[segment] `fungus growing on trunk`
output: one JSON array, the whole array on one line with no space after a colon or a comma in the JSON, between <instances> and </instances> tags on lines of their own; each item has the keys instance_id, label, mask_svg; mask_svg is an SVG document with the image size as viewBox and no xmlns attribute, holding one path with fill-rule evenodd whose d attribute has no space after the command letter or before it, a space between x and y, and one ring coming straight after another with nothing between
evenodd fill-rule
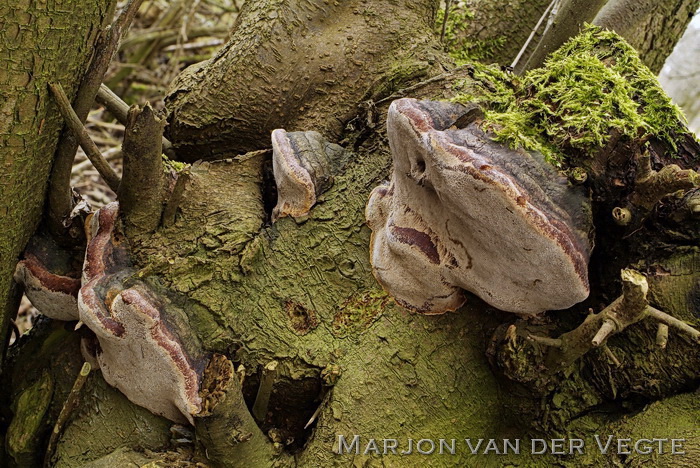
<instances>
[{"instance_id":1,"label":"fungus growing on trunk","mask_svg":"<svg viewBox=\"0 0 700 468\"><path fill-rule=\"evenodd\" d=\"M31 239L24 254L24 259L17 263L14 274L15 281L23 286L25 294L35 308L41 313L53 319L65 321L78 320L77 298L81 283L76 271L71 265L70 255L58 247L48 236L38 234Z\"/></svg>"},{"instance_id":2,"label":"fungus growing on trunk","mask_svg":"<svg viewBox=\"0 0 700 468\"><path fill-rule=\"evenodd\" d=\"M88 242L83 273L83 283L78 298L80 318L95 334L100 345L95 356L106 381L120 390L133 402L175 422L193 422L192 415L200 412L199 384L206 357L189 339L182 339L183 328L164 298L153 293L147 284L132 278L135 271L131 266L127 247L116 229L119 204L112 203L97 211L90 221Z\"/></svg>"},{"instance_id":3,"label":"fungus growing on trunk","mask_svg":"<svg viewBox=\"0 0 700 468\"><path fill-rule=\"evenodd\" d=\"M585 299L589 292L587 269L591 248L591 226L589 202L579 188L567 186L566 180L545 162L541 155L510 149L491 140L478 125L479 113L459 104L399 99L390 106L387 123L389 140L394 162L394 170L390 184L374 188L366 209L367 221L372 230L371 261L375 277L403 306L425 313L441 313L458 308L464 301L463 289L472 292L494 307L519 314L535 314L548 310L565 309Z\"/></svg>"},{"instance_id":4,"label":"fungus growing on trunk","mask_svg":"<svg viewBox=\"0 0 700 468\"><path fill-rule=\"evenodd\" d=\"M282 129L272 131L273 163L273 171L278 193L278 201L273 211L273 221L284 216L301 217L307 215L315 203L318 196L332 185L334 174L343 167L347 159L347 154L342 147L327 141L317 132L313 131L299 132L287 132Z\"/></svg>"}]
</instances>

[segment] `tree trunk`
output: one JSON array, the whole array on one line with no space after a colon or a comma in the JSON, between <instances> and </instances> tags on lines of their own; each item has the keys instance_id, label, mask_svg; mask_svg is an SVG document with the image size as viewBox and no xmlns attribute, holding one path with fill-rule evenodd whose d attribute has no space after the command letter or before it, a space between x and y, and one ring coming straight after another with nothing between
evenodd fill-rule
<instances>
[{"instance_id":1,"label":"tree trunk","mask_svg":"<svg viewBox=\"0 0 700 468\"><path fill-rule=\"evenodd\" d=\"M600 9L592 24L615 31L627 40L639 53L644 63L656 74L660 72L666 59L671 53L675 45L682 35L691 19L700 6L700 0L680 0L659 2L652 0L639 1L625 0L611 0Z\"/></svg>"},{"instance_id":2,"label":"tree trunk","mask_svg":"<svg viewBox=\"0 0 700 468\"><path fill-rule=\"evenodd\" d=\"M2 111L0 115L0 147L2 151L0 171L0 214L4 228L0 239L0 343L6 343L7 322L16 312L18 290L13 285L12 274L20 254L40 221L52 159L63 123L48 89L48 84L54 82L61 83L70 96L74 94L93 52L92 48L101 29L111 21L116 2L111 0L81 1L32 2L9 0L0 5L2 47L0 51L0 86L2 94Z\"/></svg>"},{"instance_id":3,"label":"tree trunk","mask_svg":"<svg viewBox=\"0 0 700 468\"><path fill-rule=\"evenodd\" d=\"M682 184L683 198L654 196L653 211L636 202L636 176L644 172L636 151L648 140L655 156L644 181L652 180L671 159L684 167L698 167L700 150L633 54L613 37L587 47L610 48L609 60L592 63L583 40L563 53L572 67L589 66L575 84L588 93L601 88L591 70L631 90L603 109L548 97L534 103L533 88L545 96L559 96L571 75L541 70L539 87L478 64L451 69L429 32L436 2L422 1L329 4L289 1L270 7L253 0L243 10L231 41L218 57L186 71L170 90L170 135L181 159L209 158L188 168L172 220L124 240L118 229L114 243L104 250L127 267L110 258L102 263L113 273L104 304L116 304L117 289L138 285L181 314L170 330L187 326L186 346L200 346L228 371L213 377L205 371L200 396L211 405L195 417L195 445L174 426L170 443L169 422L130 403L95 373L82 391L84 401L63 429L53 460L60 467L155 461L202 461L214 466L318 466L487 466L567 463L551 451L541 455L530 453L530 437L556 438L570 430L589 447L580 462L602 466L624 462L674 464L673 456L653 454L605 455L596 450L593 434L697 439L692 431L697 419L697 395L675 397L642 412L647 403L698 386L697 345L674 332L666 353L654 347L656 332L650 318L616 335L609 345L622 361L620 368L598 349L550 373L544 348L526 333L552 337L578 326L590 308L601 309L620 294L619 282L609 280L635 261L647 275L654 304L687 321L697 320L695 287L700 271L691 243L699 228L687 207L694 191ZM553 114L531 112L526 131L550 124L538 134L567 155L561 163L573 174L581 169L589 180L570 178L594 193L594 210L600 253L591 267L592 296L587 302L528 321L495 309L473 295L457 312L434 316L407 312L378 286L368 252L371 234L364 217L370 192L390 176L393 161L385 129L389 103L401 97L480 103L486 112L483 131L499 131L518 110L545 108ZM270 152L236 153L271 146L269 132L274 128L321 131L351 154L350 161L334 175L307 216L271 218ZM39 347L45 353L36 373L69 360L52 358L64 331L48 330L18 350L9 387L45 397L47 386L29 385L21 373ZM455 441L455 454L420 454L432 447L425 441L408 454L410 440ZM640 226L616 226L610 212L612 203L629 207ZM488 440L521 439L521 454L486 449ZM630 108L633 97L643 101L642 114L613 119L605 112ZM584 116L586 121L616 122L598 133L572 126ZM655 424L650 434L640 428L663 413L674 424ZM27 409L18 391L13 389L14 406ZM380 458L385 441L398 452ZM485 442L472 454L466 440ZM347 41L367 41L361 50L347 46ZM186 445L185 454L172 455L178 444ZM45 403L47 414L62 403ZM129 247L133 266L122 257ZM324 51L307 52L317 42ZM699 459L694 451L682 463ZM626 419L627 410L641 413ZM588 30L588 39L602 33Z\"/></svg>"},{"instance_id":4,"label":"tree trunk","mask_svg":"<svg viewBox=\"0 0 700 468\"><path fill-rule=\"evenodd\" d=\"M584 23L592 21L606 0L564 0L560 6L547 33L543 35L537 46L529 58L526 62L522 62L514 69L519 73L541 66L548 55L560 47L566 40L574 35L580 30Z\"/></svg>"},{"instance_id":5,"label":"tree trunk","mask_svg":"<svg viewBox=\"0 0 700 468\"><path fill-rule=\"evenodd\" d=\"M454 52L453 47L464 48L466 45L465 56L487 63L494 62L504 66L510 66L551 0L507 0L499 1L469 0L462 6L453 1L450 16L464 15L465 19L455 23L454 27L457 31L453 40L454 46L450 46L450 52ZM534 37L528 50L521 60L526 61L539 38L539 34Z\"/></svg>"}]
</instances>

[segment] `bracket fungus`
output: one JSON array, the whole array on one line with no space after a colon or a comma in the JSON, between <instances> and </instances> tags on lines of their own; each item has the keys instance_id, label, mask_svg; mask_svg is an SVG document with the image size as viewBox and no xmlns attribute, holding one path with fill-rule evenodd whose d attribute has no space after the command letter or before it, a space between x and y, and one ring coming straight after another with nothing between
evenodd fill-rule
<instances>
[{"instance_id":1,"label":"bracket fungus","mask_svg":"<svg viewBox=\"0 0 700 468\"><path fill-rule=\"evenodd\" d=\"M201 410L199 386L206 356L187 340L181 338L184 331L163 298L153 293L148 285L133 278L134 270L131 266L127 248L116 228L118 223L118 203L112 203L98 210L89 222L88 243L83 272L83 283L78 296L80 318L95 334L99 343L96 358L106 381L126 395L131 401L175 422L193 422L193 415Z\"/></svg>"},{"instance_id":2,"label":"bracket fungus","mask_svg":"<svg viewBox=\"0 0 700 468\"><path fill-rule=\"evenodd\" d=\"M587 269L591 248L590 203L580 188L572 187L539 154L510 149L492 140L479 126L480 111L454 103L426 101L405 98L392 102L388 114L387 126L394 167L391 183L374 188L366 208L366 219L372 231L370 251L374 275L387 291L404 306L425 313L441 313L459 308L465 300L463 290L470 291L497 309L522 314L536 314L548 310L565 309L585 299L589 293Z\"/></svg>"},{"instance_id":3,"label":"bracket fungus","mask_svg":"<svg viewBox=\"0 0 700 468\"><path fill-rule=\"evenodd\" d=\"M333 177L347 162L348 155L342 147L327 141L317 132L313 131L299 132L287 132L282 129L277 129L272 132L273 162L273 171L278 193L278 201L273 211L273 221L285 216L300 217L307 215L315 203L318 196L332 185Z\"/></svg>"},{"instance_id":4,"label":"bracket fungus","mask_svg":"<svg viewBox=\"0 0 700 468\"><path fill-rule=\"evenodd\" d=\"M35 308L41 313L53 319L65 321L78 320L77 298L81 283L79 278L72 271L70 261L62 250L46 236L38 235L31 239L22 260L16 265L14 276L15 281L23 286L25 294Z\"/></svg>"}]
</instances>

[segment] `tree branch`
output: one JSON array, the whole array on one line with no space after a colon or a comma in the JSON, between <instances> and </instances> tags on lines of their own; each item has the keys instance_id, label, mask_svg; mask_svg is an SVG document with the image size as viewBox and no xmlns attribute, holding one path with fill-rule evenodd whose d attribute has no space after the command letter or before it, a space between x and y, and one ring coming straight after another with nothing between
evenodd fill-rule
<instances>
[{"instance_id":1,"label":"tree branch","mask_svg":"<svg viewBox=\"0 0 700 468\"><path fill-rule=\"evenodd\" d=\"M685 323L649 305L647 298L648 284L643 274L631 269L626 269L621 272L623 287L622 295L598 314L590 314L579 327L562 335L556 339L529 335L532 340L549 347L545 360L547 368L552 372L556 372L565 368L593 348L604 347L607 340L613 335L648 316L687 335L697 343L700 343L700 331L696 330ZM667 341L667 331L660 330L657 336L657 344L663 348Z\"/></svg>"},{"instance_id":2,"label":"tree branch","mask_svg":"<svg viewBox=\"0 0 700 468\"><path fill-rule=\"evenodd\" d=\"M120 212L124 221L127 236L132 237L140 234L151 233L160 225L165 197L165 175L162 154L162 137L165 121L156 116L149 103L142 108L136 105L129 110L122 148L123 152L123 180L118 193L120 204Z\"/></svg>"},{"instance_id":3,"label":"tree branch","mask_svg":"<svg viewBox=\"0 0 700 468\"><path fill-rule=\"evenodd\" d=\"M74 110L81 124L84 123L109 65L122 37L132 22L143 0L130 0L112 26L104 30L95 47L96 52L83 78L82 83L76 95ZM52 233L59 235L65 231L64 221L72 210L73 200L70 182L72 165L78 145L78 140L72 132L64 132L58 144L49 182L48 207L48 225Z\"/></svg>"},{"instance_id":4,"label":"tree branch","mask_svg":"<svg viewBox=\"0 0 700 468\"><path fill-rule=\"evenodd\" d=\"M273 445L256 424L247 407L243 397L240 381L234 371L233 364L224 355L213 355L203 377L200 395L202 399L202 412L195 416L195 426L197 438L205 448L204 453L207 459L215 466L222 466L234 459L241 466L272 466L271 460L279 456Z\"/></svg>"},{"instance_id":5,"label":"tree branch","mask_svg":"<svg viewBox=\"0 0 700 468\"><path fill-rule=\"evenodd\" d=\"M111 189L116 192L120 184L120 178L114 171L104 158L95 144L90 137L79 117L72 108L68 99L61 85L53 83L48 85L52 92L67 126L85 152L86 155L100 175Z\"/></svg>"}]
</instances>

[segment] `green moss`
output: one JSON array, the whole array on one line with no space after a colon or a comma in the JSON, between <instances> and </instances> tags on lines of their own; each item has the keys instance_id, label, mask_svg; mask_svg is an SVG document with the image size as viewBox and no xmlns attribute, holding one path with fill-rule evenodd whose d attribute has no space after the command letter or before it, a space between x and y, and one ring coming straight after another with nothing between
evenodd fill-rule
<instances>
[{"instance_id":1,"label":"green moss","mask_svg":"<svg viewBox=\"0 0 700 468\"><path fill-rule=\"evenodd\" d=\"M470 74L471 79L465 80L459 80L454 84L455 96L452 100L456 102L474 102L479 104L488 109L500 109L504 110L510 107L512 103L517 97L516 92L519 88L518 79L512 75L507 74L500 70L500 68L494 65L485 65L477 62L470 64L471 71Z\"/></svg>"},{"instance_id":2,"label":"green moss","mask_svg":"<svg viewBox=\"0 0 700 468\"><path fill-rule=\"evenodd\" d=\"M607 143L613 130L629 138L655 137L675 150L678 136L685 133L682 114L664 93L655 77L641 61L636 51L615 33L588 24L582 32L551 55L543 67L529 72L519 81L499 78L493 70L489 72L489 80L499 84L493 87L486 117L486 126L495 133L496 139L512 146L541 152L549 162L559 167L564 166L565 154L590 156ZM467 93L455 99L463 102L474 98ZM515 85L514 91L504 84Z\"/></svg>"},{"instance_id":3,"label":"green moss","mask_svg":"<svg viewBox=\"0 0 700 468\"><path fill-rule=\"evenodd\" d=\"M169 159L164 153L162 156L167 174L168 169L172 169L174 172L178 173L182 172L185 168L189 166L188 164L182 162L176 161Z\"/></svg>"},{"instance_id":4,"label":"green moss","mask_svg":"<svg viewBox=\"0 0 700 468\"><path fill-rule=\"evenodd\" d=\"M50 404L53 393L53 381L48 372L44 372L38 380L23 391L15 403L14 416L7 432L7 446L9 454L18 462L25 459L31 459L40 441L44 427L44 416Z\"/></svg>"}]
</instances>

